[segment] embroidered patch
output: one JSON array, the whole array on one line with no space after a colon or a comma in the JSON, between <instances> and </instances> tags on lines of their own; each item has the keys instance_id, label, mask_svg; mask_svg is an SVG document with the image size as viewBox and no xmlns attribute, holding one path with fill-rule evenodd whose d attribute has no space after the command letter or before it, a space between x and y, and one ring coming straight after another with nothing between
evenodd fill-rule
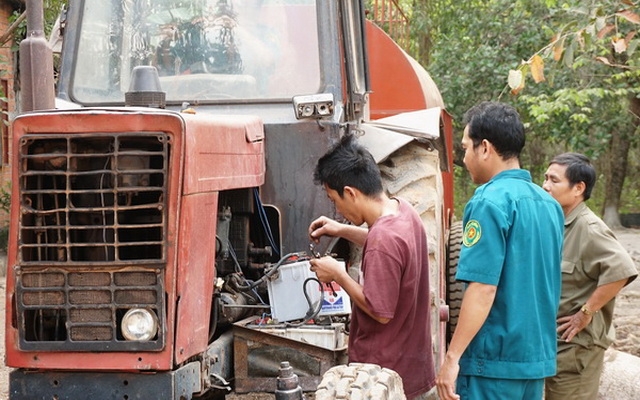
<instances>
[{"instance_id":1,"label":"embroidered patch","mask_svg":"<svg viewBox=\"0 0 640 400\"><path fill-rule=\"evenodd\" d=\"M478 221L474 220L469 220L466 225L463 236L463 243L466 247L470 247L476 244L480 240L481 236L481 227Z\"/></svg>"}]
</instances>

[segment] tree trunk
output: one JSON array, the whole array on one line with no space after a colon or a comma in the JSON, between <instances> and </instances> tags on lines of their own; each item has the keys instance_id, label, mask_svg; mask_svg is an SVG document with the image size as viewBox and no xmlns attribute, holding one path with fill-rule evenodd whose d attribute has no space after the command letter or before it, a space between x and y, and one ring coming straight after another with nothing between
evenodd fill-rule
<instances>
[{"instance_id":1,"label":"tree trunk","mask_svg":"<svg viewBox=\"0 0 640 400\"><path fill-rule=\"evenodd\" d=\"M633 132L629 134L618 132L613 132L611 137L609 157L608 159L609 167L605 177L606 181L605 186L605 200L603 208L603 221L612 229L617 229L622 227L620 220L619 209L622 190L627 170L629 152L631 144L630 138L637 129L640 123L638 119L640 115L640 100L634 96L630 98L629 110L634 119L633 126Z\"/></svg>"},{"instance_id":2,"label":"tree trunk","mask_svg":"<svg viewBox=\"0 0 640 400\"><path fill-rule=\"evenodd\" d=\"M410 30L411 34L411 40L414 44L413 49L414 57L422 66L427 67L431 61L430 57L432 50L432 28L415 30L415 28ZM424 22L415 20L420 16L427 17L430 4L430 0L413 0L411 8L413 10L412 14L411 23L414 27L418 22L418 26L422 26Z\"/></svg>"}]
</instances>

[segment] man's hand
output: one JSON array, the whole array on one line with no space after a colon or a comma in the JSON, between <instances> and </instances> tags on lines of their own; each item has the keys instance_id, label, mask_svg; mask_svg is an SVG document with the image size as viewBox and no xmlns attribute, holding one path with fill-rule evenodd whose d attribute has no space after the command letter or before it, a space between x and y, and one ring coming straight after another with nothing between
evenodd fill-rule
<instances>
[{"instance_id":1,"label":"man's hand","mask_svg":"<svg viewBox=\"0 0 640 400\"><path fill-rule=\"evenodd\" d=\"M561 334L561 338L567 342L569 342L592 321L592 316L586 314L581 311L579 311L571 316L561 317L557 319L558 325L557 332Z\"/></svg>"},{"instance_id":2,"label":"man's hand","mask_svg":"<svg viewBox=\"0 0 640 400\"><path fill-rule=\"evenodd\" d=\"M476 335L485 322L493 304L497 290L497 286L485 284L477 282L470 282L467 287L464 294L461 306L457 325L449 346L447 353L436 380L437 391L441 400L457 400L461 397L455 392L456 386L456 382L460 370L459 363L460 358L469 344Z\"/></svg>"},{"instance_id":3,"label":"man's hand","mask_svg":"<svg viewBox=\"0 0 640 400\"><path fill-rule=\"evenodd\" d=\"M315 273L319 281L323 283L329 283L334 281L346 291L350 298L353 304L359 308L372 318L381 324L385 324L389 322L390 318L379 317L370 310L364 295L363 289L361 285L349 276L343 264L342 264L330 256L326 256L321 258L313 258L309 260L311 266L310 270Z\"/></svg>"},{"instance_id":4,"label":"man's hand","mask_svg":"<svg viewBox=\"0 0 640 400\"><path fill-rule=\"evenodd\" d=\"M339 237L361 246L365 243L368 231L367 227L361 227L339 222L325 216L321 216L311 223L308 230L309 236L312 242L317 243L319 242L322 236Z\"/></svg>"},{"instance_id":5,"label":"man's hand","mask_svg":"<svg viewBox=\"0 0 640 400\"><path fill-rule=\"evenodd\" d=\"M333 258L329 256L327 256L320 258L313 258L309 261L311 265L310 270L315 273L318 279L323 283L329 283L340 280L340 275L345 272L344 266L337 261Z\"/></svg>"},{"instance_id":6,"label":"man's hand","mask_svg":"<svg viewBox=\"0 0 640 400\"><path fill-rule=\"evenodd\" d=\"M444 400L459 400L460 396L455 393L456 381L459 371L459 364L451 358L445 356L445 359L436 378L436 383L439 399Z\"/></svg>"},{"instance_id":7,"label":"man's hand","mask_svg":"<svg viewBox=\"0 0 640 400\"><path fill-rule=\"evenodd\" d=\"M318 243L320 238L323 236L330 236L332 237L339 236L340 228L344 225L334 220L324 216L321 216L312 222L308 229L309 236L313 242Z\"/></svg>"}]
</instances>

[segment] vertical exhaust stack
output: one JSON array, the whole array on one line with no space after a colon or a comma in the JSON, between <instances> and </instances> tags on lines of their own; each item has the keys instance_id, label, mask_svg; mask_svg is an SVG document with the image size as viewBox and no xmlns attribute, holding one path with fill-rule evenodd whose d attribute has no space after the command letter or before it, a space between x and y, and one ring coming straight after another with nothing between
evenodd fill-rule
<instances>
[{"instance_id":1,"label":"vertical exhaust stack","mask_svg":"<svg viewBox=\"0 0 640 400\"><path fill-rule=\"evenodd\" d=\"M20 112L27 112L55 108L55 97L53 71L53 55L48 43L45 38L44 31L43 0L26 0L27 24L27 36L20 44L20 71L21 93Z\"/></svg>"}]
</instances>

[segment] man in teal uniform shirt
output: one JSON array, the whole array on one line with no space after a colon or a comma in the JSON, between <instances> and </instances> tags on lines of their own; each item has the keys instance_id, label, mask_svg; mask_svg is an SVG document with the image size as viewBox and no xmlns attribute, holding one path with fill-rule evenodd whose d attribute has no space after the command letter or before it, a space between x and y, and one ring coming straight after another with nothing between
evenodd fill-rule
<instances>
[{"instance_id":1,"label":"man in teal uniform shirt","mask_svg":"<svg viewBox=\"0 0 640 400\"><path fill-rule=\"evenodd\" d=\"M561 286L561 260L564 218L560 206L549 194L533 183L529 172L520 168L519 155L525 143L524 128L515 109L504 104L493 102L484 102L468 111L465 117L466 125L461 146L465 151L464 162L474 182L480 185L465 208L463 221L465 228L456 279L467 283L457 326L437 379L438 392L441 399L520 399L525 400L542 399L545 377L554 375L556 370L556 322Z\"/></svg>"}]
</instances>

